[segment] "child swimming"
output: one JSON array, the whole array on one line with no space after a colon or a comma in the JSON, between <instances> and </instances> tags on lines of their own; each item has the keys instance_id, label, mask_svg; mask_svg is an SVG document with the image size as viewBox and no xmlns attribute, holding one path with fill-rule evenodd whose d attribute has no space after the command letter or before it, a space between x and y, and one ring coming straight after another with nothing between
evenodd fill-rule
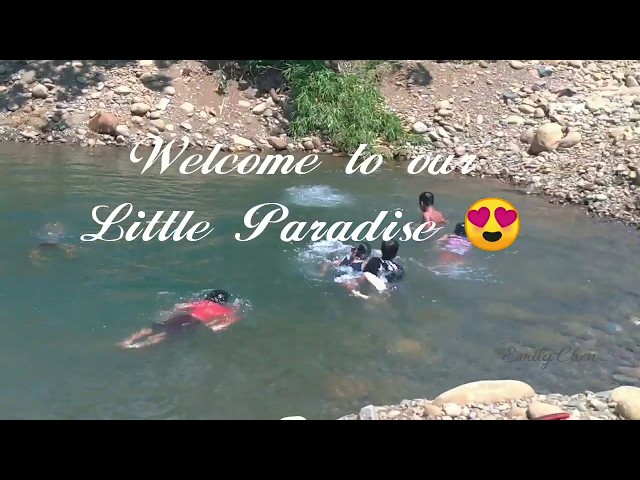
<instances>
[{"instance_id":1,"label":"child swimming","mask_svg":"<svg viewBox=\"0 0 640 480\"><path fill-rule=\"evenodd\" d=\"M350 267L355 271L362 271L362 266L363 264L371 254L371 247L367 242L363 242L351 249L350 253L341 259L331 262L326 263L323 265L322 274L325 274L330 265L337 267Z\"/></svg>"},{"instance_id":2,"label":"child swimming","mask_svg":"<svg viewBox=\"0 0 640 480\"><path fill-rule=\"evenodd\" d=\"M369 297L363 294L356 288L357 284L365 280L369 281L377 290L382 291L386 289L386 282L390 283L400 280L404 275L404 268L395 261L399 248L399 243L395 240L383 241L380 249L382 254L381 257L370 257L364 264L362 268L363 276L356 279L356 284L348 287L352 295L367 299Z\"/></svg>"},{"instance_id":3,"label":"child swimming","mask_svg":"<svg viewBox=\"0 0 640 480\"><path fill-rule=\"evenodd\" d=\"M461 222L456 224L454 232L446 235L436 241L442 246L443 251L440 257L440 262L447 264L453 263L458 264L464 263L464 256L471 250L472 244L467 238L464 223Z\"/></svg>"},{"instance_id":4,"label":"child swimming","mask_svg":"<svg viewBox=\"0 0 640 480\"><path fill-rule=\"evenodd\" d=\"M214 331L222 330L238 320L236 310L227 306L229 295L225 290L213 290L201 301L176 305L176 312L166 320L156 322L149 327L143 329L127 338L118 345L124 348L142 348L159 343L167 339L169 335L173 335L202 324Z\"/></svg>"},{"instance_id":5,"label":"child swimming","mask_svg":"<svg viewBox=\"0 0 640 480\"><path fill-rule=\"evenodd\" d=\"M67 257L71 258L75 257L76 251L76 246L61 242L65 236L63 225L58 222L43 225L37 235L39 240L38 244L31 250L29 255L31 262L38 267L45 258L44 256L47 252L59 250L63 251Z\"/></svg>"},{"instance_id":6,"label":"child swimming","mask_svg":"<svg viewBox=\"0 0 640 480\"><path fill-rule=\"evenodd\" d=\"M435 223L436 225L448 222L440 211L436 210L433 206L435 201L433 193L429 192L424 192L419 195L419 206L422 213L422 223L431 222Z\"/></svg>"}]
</instances>

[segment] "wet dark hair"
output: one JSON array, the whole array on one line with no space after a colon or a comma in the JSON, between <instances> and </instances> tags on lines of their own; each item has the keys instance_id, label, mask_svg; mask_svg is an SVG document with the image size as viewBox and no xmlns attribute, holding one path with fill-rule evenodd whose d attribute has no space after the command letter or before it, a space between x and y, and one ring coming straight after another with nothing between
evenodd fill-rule
<instances>
[{"instance_id":1,"label":"wet dark hair","mask_svg":"<svg viewBox=\"0 0 640 480\"><path fill-rule=\"evenodd\" d=\"M352 253L357 257L361 258L365 258L369 256L371 253L371 249L370 244L366 242L361 242L358 246L353 249L352 248Z\"/></svg>"},{"instance_id":2,"label":"wet dark hair","mask_svg":"<svg viewBox=\"0 0 640 480\"><path fill-rule=\"evenodd\" d=\"M424 192L420 194L419 199L419 203L428 206L432 206L434 203L434 197L433 193L429 192Z\"/></svg>"},{"instance_id":3,"label":"wet dark hair","mask_svg":"<svg viewBox=\"0 0 640 480\"><path fill-rule=\"evenodd\" d=\"M229 298L229 293L224 290L214 290L208 294L205 298L205 300L213 301L213 302L222 304L223 303L227 303Z\"/></svg>"},{"instance_id":4,"label":"wet dark hair","mask_svg":"<svg viewBox=\"0 0 640 480\"><path fill-rule=\"evenodd\" d=\"M464 223L460 222L458 223L457 223L454 230L454 234L458 236L465 237L466 237L466 232Z\"/></svg>"},{"instance_id":5,"label":"wet dark hair","mask_svg":"<svg viewBox=\"0 0 640 480\"><path fill-rule=\"evenodd\" d=\"M381 245L382 259L385 260L391 260L396 257L399 249L399 243L395 240L391 240L387 241L383 241Z\"/></svg>"}]
</instances>

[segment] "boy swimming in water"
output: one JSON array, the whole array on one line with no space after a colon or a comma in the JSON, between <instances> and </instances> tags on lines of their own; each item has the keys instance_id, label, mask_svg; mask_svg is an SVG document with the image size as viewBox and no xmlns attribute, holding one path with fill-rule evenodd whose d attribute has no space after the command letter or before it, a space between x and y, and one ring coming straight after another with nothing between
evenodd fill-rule
<instances>
[{"instance_id":1,"label":"boy swimming in water","mask_svg":"<svg viewBox=\"0 0 640 480\"><path fill-rule=\"evenodd\" d=\"M64 227L58 222L51 224L46 224L38 234L40 241L36 247L31 250L30 255L30 259L34 265L40 265L40 263L43 259L43 253L46 252L59 249L63 251L67 257L74 258L76 251L76 247L72 245L63 243L61 241L64 236Z\"/></svg>"},{"instance_id":2,"label":"boy swimming in water","mask_svg":"<svg viewBox=\"0 0 640 480\"><path fill-rule=\"evenodd\" d=\"M351 249L350 253L341 259L323 265L322 274L325 274L330 265L337 267L350 267L355 271L362 271L362 266L371 253L371 246L366 242L361 242L358 246Z\"/></svg>"},{"instance_id":3,"label":"boy swimming in water","mask_svg":"<svg viewBox=\"0 0 640 480\"><path fill-rule=\"evenodd\" d=\"M188 328L203 325L214 331L223 330L238 320L235 310L227 306L229 295L225 290L214 290L207 295L204 300L195 302L176 305L177 312L168 319L155 323L150 327L145 328L134 334L119 344L123 348L141 348L156 344L166 340L169 335L181 332Z\"/></svg>"},{"instance_id":4,"label":"boy swimming in water","mask_svg":"<svg viewBox=\"0 0 640 480\"><path fill-rule=\"evenodd\" d=\"M386 282L390 283L400 280L404 275L404 268L395 261L399 248L399 243L395 240L383 241L381 245L381 257L370 257L364 264L362 268L363 276L356 280L358 284L365 280L365 279L380 291L386 290ZM360 292L353 285L349 285L349 289L352 295L364 298L369 298Z\"/></svg>"},{"instance_id":5,"label":"boy swimming in water","mask_svg":"<svg viewBox=\"0 0 640 480\"><path fill-rule=\"evenodd\" d=\"M442 246L443 251L440 257L441 263L452 264L450 263L459 264L464 263L464 256L471 250L472 244L467 238L464 223L461 222L456 224L454 232L446 235L436 241Z\"/></svg>"},{"instance_id":6,"label":"boy swimming in water","mask_svg":"<svg viewBox=\"0 0 640 480\"><path fill-rule=\"evenodd\" d=\"M422 223L431 222L437 225L448 222L440 211L437 210L433 207L434 203L434 197L433 193L429 192L424 192L419 195L419 206L422 213Z\"/></svg>"}]
</instances>

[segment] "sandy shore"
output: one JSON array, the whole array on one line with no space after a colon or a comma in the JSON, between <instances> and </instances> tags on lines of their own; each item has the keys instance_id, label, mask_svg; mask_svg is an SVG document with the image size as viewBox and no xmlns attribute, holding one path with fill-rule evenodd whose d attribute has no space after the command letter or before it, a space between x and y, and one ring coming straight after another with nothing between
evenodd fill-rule
<instances>
[{"instance_id":1,"label":"sandy shore","mask_svg":"<svg viewBox=\"0 0 640 480\"><path fill-rule=\"evenodd\" d=\"M431 138L435 152L460 157L466 153L478 156L477 168L468 175L494 178L524 187L529 193L547 195L552 203L580 205L593 214L640 227L640 148L638 140L640 132L640 61L514 61L449 62L403 61L401 67L384 78L382 88L388 105L405 121L407 128ZM219 143L231 150L306 150L318 153L335 153L330 143L319 138L291 139L287 137L286 97L279 89L278 78L257 87L246 82L222 81L222 73L209 61L64 61L30 60L0 62L0 141L40 143L62 143L95 147L102 145L131 146L140 141L150 142L158 135L168 140L188 135L193 147L210 148ZM389 152L401 160L432 150L397 147Z\"/></svg>"},{"instance_id":2,"label":"sandy shore","mask_svg":"<svg viewBox=\"0 0 640 480\"><path fill-rule=\"evenodd\" d=\"M433 400L422 399L404 400L399 405L365 406L357 413L341 417L337 420L535 420L553 416L566 417L567 420L640 420L640 387L624 386L608 391L594 393L589 391L572 395L555 394L543 395L537 394L532 387L523 382L512 380L493 380L468 383L442 393ZM304 417L284 417L282 420L304 420Z\"/></svg>"}]
</instances>

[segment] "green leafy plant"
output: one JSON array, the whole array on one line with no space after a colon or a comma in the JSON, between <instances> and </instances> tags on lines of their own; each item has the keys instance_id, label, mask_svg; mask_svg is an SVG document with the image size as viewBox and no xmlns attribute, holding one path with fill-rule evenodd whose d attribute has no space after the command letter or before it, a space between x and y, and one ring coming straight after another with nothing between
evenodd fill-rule
<instances>
[{"instance_id":1,"label":"green leafy plant","mask_svg":"<svg viewBox=\"0 0 640 480\"><path fill-rule=\"evenodd\" d=\"M364 62L361 68L354 68L348 73L339 73L330 68L321 60L293 61L283 60L277 61L254 60L249 62L249 68L254 69L276 68L282 72L286 80L292 105L292 118L289 128L289 134L295 138L315 135L327 138L339 149L351 153L364 143L370 148L380 141L395 145L410 143L425 143L424 137L411 134L405 130L399 117L389 110L380 89L376 73L385 61Z\"/></svg>"}]
</instances>

